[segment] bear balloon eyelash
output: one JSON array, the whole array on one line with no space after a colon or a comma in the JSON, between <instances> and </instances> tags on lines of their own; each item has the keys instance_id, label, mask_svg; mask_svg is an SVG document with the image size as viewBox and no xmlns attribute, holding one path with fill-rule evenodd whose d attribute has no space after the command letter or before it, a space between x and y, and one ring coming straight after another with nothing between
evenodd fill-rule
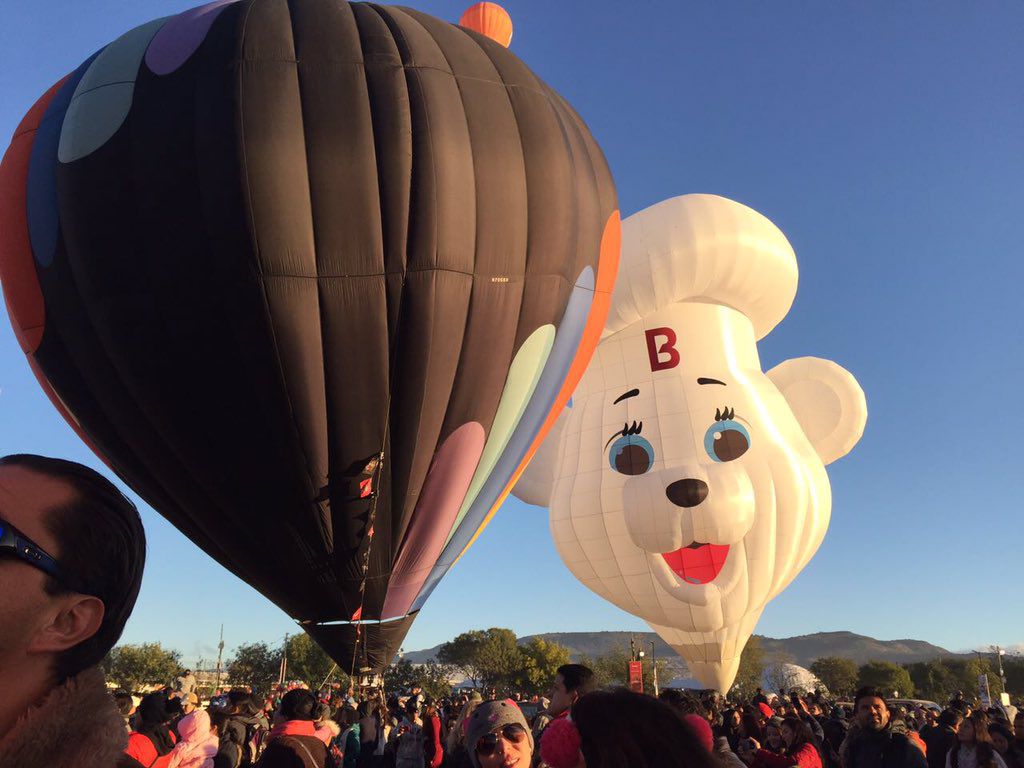
<instances>
[{"instance_id":1,"label":"bear balloon eyelash","mask_svg":"<svg viewBox=\"0 0 1024 768\"><path fill-rule=\"evenodd\" d=\"M623 428L612 435L607 442L605 447L613 441L616 437L623 436L637 435L641 433L643 425L642 421L638 423L639 422L634 421L631 426L628 422L624 422Z\"/></svg>"},{"instance_id":2,"label":"bear balloon eyelash","mask_svg":"<svg viewBox=\"0 0 1024 768\"><path fill-rule=\"evenodd\" d=\"M735 410L727 407L721 410L716 408L715 419L717 421L721 421L732 420L735 415Z\"/></svg>"}]
</instances>

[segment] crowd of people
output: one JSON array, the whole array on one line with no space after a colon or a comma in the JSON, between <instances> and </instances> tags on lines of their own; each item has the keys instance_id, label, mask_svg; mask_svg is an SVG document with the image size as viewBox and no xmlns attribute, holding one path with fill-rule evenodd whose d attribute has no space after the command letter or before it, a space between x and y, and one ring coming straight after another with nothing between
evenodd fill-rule
<instances>
[{"instance_id":1,"label":"crowd of people","mask_svg":"<svg viewBox=\"0 0 1024 768\"><path fill-rule=\"evenodd\" d=\"M876 688L861 688L849 704L832 701L817 692L767 695L759 689L749 700L668 689L653 697L625 689L595 690L593 673L585 666L570 663L559 668L547 697L528 698L514 692L506 698L487 698L474 690L434 701L418 687L386 699L381 691L356 696L326 687L315 693L300 685L276 687L264 696L241 688L211 697L202 709L188 672L171 687L144 696L138 704L126 691L115 694L130 735L122 766L164 768L586 768L668 767L699 768L1024 768L1024 714L1013 707L977 707L958 694L943 711L925 706L892 706Z\"/></svg>"},{"instance_id":2,"label":"crowd of people","mask_svg":"<svg viewBox=\"0 0 1024 768\"><path fill-rule=\"evenodd\" d=\"M558 669L547 699L468 692L432 701L417 686L400 696L281 686L263 694L241 687L201 701L194 676L186 672L171 686L139 696L126 691L109 692L99 663L118 640L138 594L145 557L145 536L136 508L105 478L84 466L56 459L26 455L0 457L0 673L4 682L0 705L0 768L429 768L901 768L1024 768L1024 714L1011 707L981 707L959 695L944 709L891 707L879 690L863 687L849 704L829 700L817 692L769 695L759 690L748 700L666 689L657 698L623 688L596 690L592 671L571 663Z\"/></svg>"}]
</instances>

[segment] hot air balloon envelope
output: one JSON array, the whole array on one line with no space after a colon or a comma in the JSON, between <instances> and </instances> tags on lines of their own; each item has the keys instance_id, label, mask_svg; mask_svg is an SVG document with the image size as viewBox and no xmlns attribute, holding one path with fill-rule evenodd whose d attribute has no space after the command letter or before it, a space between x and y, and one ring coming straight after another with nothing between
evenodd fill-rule
<instances>
[{"instance_id":1,"label":"hot air balloon envelope","mask_svg":"<svg viewBox=\"0 0 1024 768\"><path fill-rule=\"evenodd\" d=\"M687 661L691 673L706 687L726 691L732 686L742 650L766 603L790 583L818 549L829 523L831 496L825 465L848 453L861 437L866 419L865 397L853 376L833 362L814 358L794 358L763 373L756 344L787 314L796 293L796 259L786 238L767 218L736 202L710 195L689 195L661 202L623 221L623 264L603 339L567 410L514 492L522 499L550 507L551 530L560 556L576 577L597 594L647 621Z\"/></svg>"},{"instance_id":2,"label":"hot air balloon envelope","mask_svg":"<svg viewBox=\"0 0 1024 768\"><path fill-rule=\"evenodd\" d=\"M220 0L137 27L105 47L42 97L23 120L0 169L3 210L0 275L17 336L45 390L76 430L127 483L196 544L299 621L344 668L385 665L430 591L493 513L569 396L600 335L619 258L615 190L601 152L579 117L514 55L487 39L413 10L325 0Z\"/></svg>"}]
</instances>

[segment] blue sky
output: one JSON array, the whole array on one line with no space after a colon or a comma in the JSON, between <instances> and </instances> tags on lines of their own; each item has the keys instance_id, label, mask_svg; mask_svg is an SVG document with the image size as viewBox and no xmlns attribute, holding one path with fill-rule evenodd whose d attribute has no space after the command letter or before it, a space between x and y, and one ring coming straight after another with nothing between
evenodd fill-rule
<instances>
[{"instance_id":1,"label":"blue sky","mask_svg":"<svg viewBox=\"0 0 1024 768\"><path fill-rule=\"evenodd\" d=\"M759 346L766 369L788 357L814 355L836 359L856 375L869 399L867 432L853 453L830 467L834 504L830 531L814 560L765 611L757 632L779 637L843 628L883 639L918 638L952 649L1024 643L1024 604L1019 585L1024 479L1018 438L1023 432L1024 351L1022 235L1024 212L1023 2L721 2L566 2L506 2L516 26L512 49L577 108L604 149L616 179L624 216L677 193L708 192L728 196L759 210L781 227L795 247L802 276L790 316ZM472 627L509 626L519 633L647 628L578 585L561 563L549 538L546 511L511 501L433 595L406 641L406 649L428 647ZM150 555L140 600L123 638L127 642L158 640L182 651L188 661L211 656L222 621L227 645L280 638L295 627L283 613L218 566L143 504ZM193 3L164 0L5 1L0 34L0 137L9 138L24 112L45 89L99 47L136 24L185 9ZM6 320L0 323L0 453L29 451L69 457L101 468L38 390ZM454 22L467 4L432 0L415 7Z\"/></svg>"}]
</instances>

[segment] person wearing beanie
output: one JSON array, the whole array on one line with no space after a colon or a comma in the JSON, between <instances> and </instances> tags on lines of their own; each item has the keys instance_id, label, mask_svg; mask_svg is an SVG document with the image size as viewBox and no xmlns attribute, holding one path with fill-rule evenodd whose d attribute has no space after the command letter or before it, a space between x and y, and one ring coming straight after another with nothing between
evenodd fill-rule
<instances>
[{"instance_id":1,"label":"person wearing beanie","mask_svg":"<svg viewBox=\"0 0 1024 768\"><path fill-rule=\"evenodd\" d=\"M155 768L166 768L171 759L171 753L177 741L176 737L170 725L173 716L169 708L166 695L161 691L155 691L142 698L137 711L137 730L129 735L125 756L119 765L134 767L138 765Z\"/></svg>"},{"instance_id":2,"label":"person wearing beanie","mask_svg":"<svg viewBox=\"0 0 1024 768\"><path fill-rule=\"evenodd\" d=\"M508 699L486 701L477 706L464 724L466 735L465 743L473 768L529 768L533 759L534 743L533 736L522 712L514 701Z\"/></svg>"},{"instance_id":3,"label":"person wearing beanie","mask_svg":"<svg viewBox=\"0 0 1024 768\"><path fill-rule=\"evenodd\" d=\"M283 696L278 710L275 714L275 724L270 733L268 745L258 763L259 768L295 768L300 765L309 768L338 768L323 741L316 736L315 713L319 702L313 693L306 689L296 688L289 691Z\"/></svg>"}]
</instances>

